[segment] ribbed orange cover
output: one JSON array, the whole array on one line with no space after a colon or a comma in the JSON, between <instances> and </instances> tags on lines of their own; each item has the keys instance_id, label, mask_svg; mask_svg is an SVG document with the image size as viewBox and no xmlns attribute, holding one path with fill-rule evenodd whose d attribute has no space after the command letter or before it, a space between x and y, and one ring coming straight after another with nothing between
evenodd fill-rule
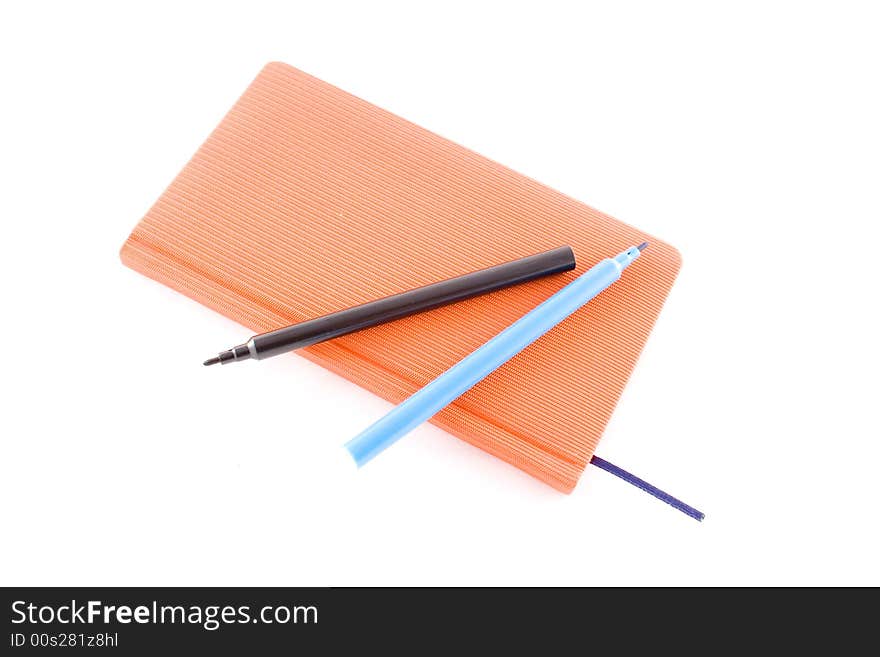
<instances>
[{"instance_id":1,"label":"ribbed orange cover","mask_svg":"<svg viewBox=\"0 0 880 657\"><path fill-rule=\"evenodd\" d=\"M121 250L123 263L240 322L253 332L261 332L562 245L572 245L578 261L578 271L546 278L306 348L300 354L395 403L407 397L598 261L648 239L651 246L621 280L432 419L436 425L526 471L562 491L570 492L590 459L681 265L675 248L470 151L289 66L271 62L262 72L131 234Z\"/></svg>"}]
</instances>

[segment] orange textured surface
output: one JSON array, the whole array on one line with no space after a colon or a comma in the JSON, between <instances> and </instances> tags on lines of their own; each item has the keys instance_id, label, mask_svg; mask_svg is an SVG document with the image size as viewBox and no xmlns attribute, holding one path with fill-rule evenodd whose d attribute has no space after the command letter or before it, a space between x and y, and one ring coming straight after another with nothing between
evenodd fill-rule
<instances>
[{"instance_id":1,"label":"orange textured surface","mask_svg":"<svg viewBox=\"0 0 880 657\"><path fill-rule=\"evenodd\" d=\"M562 245L572 245L578 261L578 270L529 283L309 347L298 353L395 403L401 401L600 260L648 239L651 246L621 280L433 418L435 424L565 492L571 491L591 457L679 269L681 260L674 247L285 64L268 64L135 229L121 250L123 263L236 320L254 332L261 332Z\"/></svg>"}]
</instances>

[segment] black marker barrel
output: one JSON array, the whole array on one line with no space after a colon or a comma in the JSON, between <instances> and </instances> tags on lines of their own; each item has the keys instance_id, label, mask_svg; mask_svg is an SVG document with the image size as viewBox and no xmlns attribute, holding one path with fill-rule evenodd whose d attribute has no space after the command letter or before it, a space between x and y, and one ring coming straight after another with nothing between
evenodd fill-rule
<instances>
[{"instance_id":1,"label":"black marker barrel","mask_svg":"<svg viewBox=\"0 0 880 657\"><path fill-rule=\"evenodd\" d=\"M225 351L206 361L205 365L251 359L263 359L421 312L552 274L573 270L577 264L571 247L564 246L547 251L390 296L255 336L246 343Z\"/></svg>"}]
</instances>

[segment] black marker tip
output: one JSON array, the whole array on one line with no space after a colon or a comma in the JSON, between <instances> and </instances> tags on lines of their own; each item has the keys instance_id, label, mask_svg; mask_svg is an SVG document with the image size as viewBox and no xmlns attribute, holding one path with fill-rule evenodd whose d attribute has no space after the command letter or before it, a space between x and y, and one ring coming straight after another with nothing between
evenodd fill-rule
<instances>
[{"instance_id":1,"label":"black marker tip","mask_svg":"<svg viewBox=\"0 0 880 657\"><path fill-rule=\"evenodd\" d=\"M646 242L643 242L643 243L639 245L636 247L640 252L644 250L648 245L650 243Z\"/></svg>"}]
</instances>

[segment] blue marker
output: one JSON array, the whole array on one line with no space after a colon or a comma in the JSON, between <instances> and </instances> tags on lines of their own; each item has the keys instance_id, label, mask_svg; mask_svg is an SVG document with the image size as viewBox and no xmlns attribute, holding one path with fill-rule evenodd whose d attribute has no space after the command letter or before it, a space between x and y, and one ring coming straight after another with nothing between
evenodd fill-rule
<instances>
[{"instance_id":1,"label":"blue marker","mask_svg":"<svg viewBox=\"0 0 880 657\"><path fill-rule=\"evenodd\" d=\"M359 467L363 465L419 425L423 423L572 314L620 278L621 274L640 254L647 244L630 248L616 256L600 262L414 394L345 445Z\"/></svg>"}]
</instances>

